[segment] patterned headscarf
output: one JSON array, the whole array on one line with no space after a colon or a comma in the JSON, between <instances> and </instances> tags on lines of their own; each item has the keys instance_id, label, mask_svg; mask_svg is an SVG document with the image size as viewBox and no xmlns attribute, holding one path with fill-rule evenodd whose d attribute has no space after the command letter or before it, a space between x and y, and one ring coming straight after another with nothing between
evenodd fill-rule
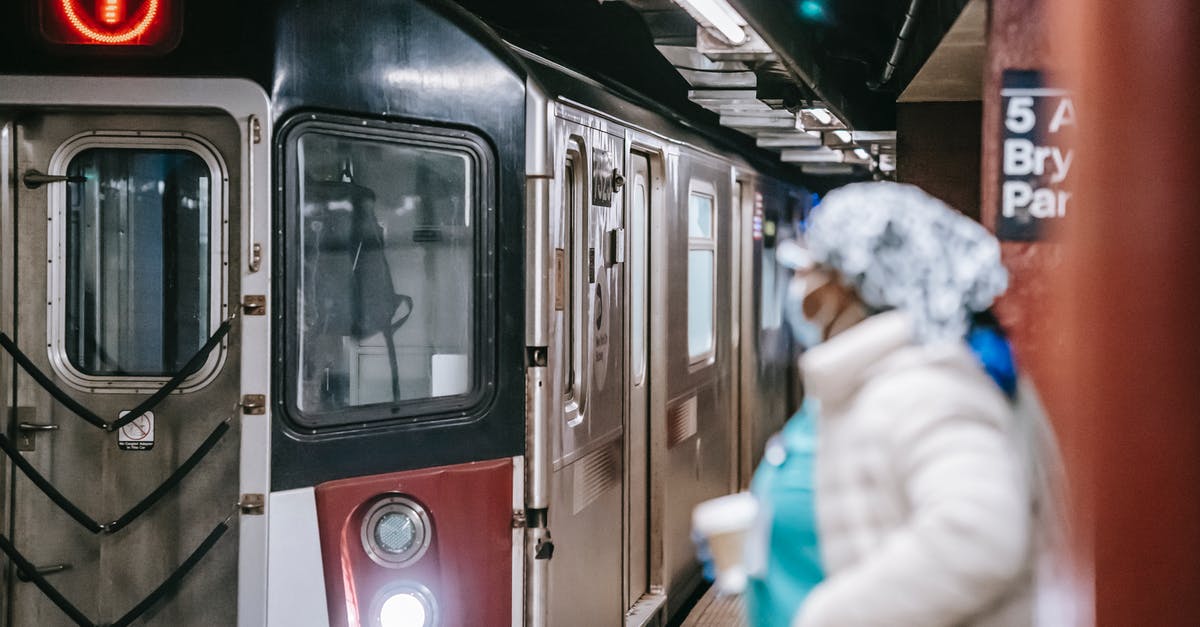
<instances>
[{"instance_id":1,"label":"patterned headscarf","mask_svg":"<svg viewBox=\"0 0 1200 627\"><path fill-rule=\"evenodd\" d=\"M846 282L855 288L865 303L876 310L902 309L912 316L918 342L962 338L968 330L971 312L984 311L1007 288L1008 276L1001 262L999 242L983 227L915 186L885 182L851 184L829 192L808 218L805 240L814 261L837 270Z\"/></svg>"}]
</instances>

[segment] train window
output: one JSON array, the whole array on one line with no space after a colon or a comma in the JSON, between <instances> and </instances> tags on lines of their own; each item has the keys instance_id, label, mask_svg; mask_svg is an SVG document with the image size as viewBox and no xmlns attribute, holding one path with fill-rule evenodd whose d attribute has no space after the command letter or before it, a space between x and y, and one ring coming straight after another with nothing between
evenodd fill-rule
<instances>
[{"instance_id":1,"label":"train window","mask_svg":"<svg viewBox=\"0 0 1200 627\"><path fill-rule=\"evenodd\" d=\"M633 155L636 165L632 189L631 242L630 267L631 283L631 341L632 381L636 384L641 384L644 380L646 361L646 311L647 289L647 222L649 200L648 177L648 161L643 155Z\"/></svg>"},{"instance_id":2,"label":"train window","mask_svg":"<svg viewBox=\"0 0 1200 627\"><path fill-rule=\"evenodd\" d=\"M693 363L703 361L713 354L715 342L715 240L714 231L715 213L713 188L710 184L694 181L689 195L688 214L688 354Z\"/></svg>"},{"instance_id":3,"label":"train window","mask_svg":"<svg viewBox=\"0 0 1200 627\"><path fill-rule=\"evenodd\" d=\"M575 342L578 335L577 323L580 317L576 310L581 300L576 293L578 285L577 273L580 265L575 253L580 249L576 237L579 230L575 226L578 209L576 198L576 153L571 151L568 155L564 168L563 185L564 196L563 203L566 213L565 227L566 231L566 276L560 278L565 284L566 301L564 332L567 336L565 343L565 363L564 374L566 378L564 389L568 398L574 395L576 384L576 359L578 352L575 347Z\"/></svg>"},{"instance_id":4,"label":"train window","mask_svg":"<svg viewBox=\"0 0 1200 627\"><path fill-rule=\"evenodd\" d=\"M491 346L482 340L487 320L484 304L490 300L492 273L482 270L487 254L479 190L483 180L481 141L427 131L384 127L354 131L335 124L309 123L289 134L289 171L296 200L289 247L300 263L289 275L289 294L297 295L289 310L297 339L289 354L295 416L309 427L443 413L475 404L483 386Z\"/></svg>"},{"instance_id":5,"label":"train window","mask_svg":"<svg viewBox=\"0 0 1200 627\"><path fill-rule=\"evenodd\" d=\"M777 264L774 248L763 245L761 258L762 276L760 299L761 329L778 329L782 323L781 293L786 286L787 278L780 270Z\"/></svg>"},{"instance_id":6,"label":"train window","mask_svg":"<svg viewBox=\"0 0 1200 627\"><path fill-rule=\"evenodd\" d=\"M585 175L587 165L582 146L577 140L572 140L571 148L567 152L564 168L563 187L563 206L565 211L564 238L566 265L565 287L566 297L563 325L565 355L564 384L565 418L569 426L575 427L582 424L587 400L590 371L586 358L587 334L589 328L584 321L590 319L587 295L592 283L590 253L589 255L587 189Z\"/></svg>"},{"instance_id":7,"label":"train window","mask_svg":"<svg viewBox=\"0 0 1200 627\"><path fill-rule=\"evenodd\" d=\"M64 315L55 322L63 327L54 333L59 355L65 356L67 379L83 383L116 377L161 377L174 375L192 358L214 329L219 310L214 309L212 276L214 246L221 253L222 177L216 157L188 140L160 141L104 139L116 145L98 145L96 140L70 153L66 174L84 177L84 182L66 184L60 215L65 227L62 256Z\"/></svg>"}]
</instances>

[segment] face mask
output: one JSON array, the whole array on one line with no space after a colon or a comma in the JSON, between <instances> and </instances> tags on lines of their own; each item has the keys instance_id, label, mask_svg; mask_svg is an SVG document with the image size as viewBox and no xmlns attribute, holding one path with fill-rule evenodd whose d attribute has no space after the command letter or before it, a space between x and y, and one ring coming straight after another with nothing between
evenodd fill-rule
<instances>
[{"instance_id":1,"label":"face mask","mask_svg":"<svg viewBox=\"0 0 1200 627\"><path fill-rule=\"evenodd\" d=\"M804 349L810 349L821 343L824 339L823 329L804 315L803 310L803 302L808 292L806 279L797 276L790 281L785 297L784 308L784 314L794 340Z\"/></svg>"}]
</instances>

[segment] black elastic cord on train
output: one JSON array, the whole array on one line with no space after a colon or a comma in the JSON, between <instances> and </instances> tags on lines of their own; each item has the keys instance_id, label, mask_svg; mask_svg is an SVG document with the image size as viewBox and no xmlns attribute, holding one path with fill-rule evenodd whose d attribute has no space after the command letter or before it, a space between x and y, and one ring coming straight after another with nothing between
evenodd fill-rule
<instances>
[{"instance_id":1,"label":"black elastic cord on train","mask_svg":"<svg viewBox=\"0 0 1200 627\"><path fill-rule=\"evenodd\" d=\"M190 376L201 369L211 353L220 343L228 333L235 318L231 317L224 321L200 349L189 360L182 369L156 391L128 412L124 417L108 422L77 401L60 388L25 355L7 334L0 332L0 344L13 358L19 366L56 400L89 423L108 432L116 431L152 409Z\"/></svg>"},{"instance_id":2,"label":"black elastic cord on train","mask_svg":"<svg viewBox=\"0 0 1200 627\"><path fill-rule=\"evenodd\" d=\"M229 518L217 525L191 554L156 589L119 619L106 627L128 627L150 608L174 590L196 565L206 555L229 528ZM36 567L23 556L6 536L0 533L0 550L17 566L18 570L40 589L57 607L80 627L104 627L90 620L38 572Z\"/></svg>"},{"instance_id":3,"label":"black elastic cord on train","mask_svg":"<svg viewBox=\"0 0 1200 627\"><path fill-rule=\"evenodd\" d=\"M60 389L42 372L28 358L5 333L0 332L0 344L13 358L15 362L52 396L73 412L96 427L103 429L107 429L107 422L79 403Z\"/></svg>"},{"instance_id":4,"label":"black elastic cord on train","mask_svg":"<svg viewBox=\"0 0 1200 627\"><path fill-rule=\"evenodd\" d=\"M235 317L230 317L224 321L207 341L192 357L178 373L165 383L153 394L145 399L123 417L117 419L107 427L108 432L115 431L135 420L146 412L150 410L173 391L189 377L200 370L208 359L209 355L221 342L230 330Z\"/></svg>"},{"instance_id":5,"label":"black elastic cord on train","mask_svg":"<svg viewBox=\"0 0 1200 627\"><path fill-rule=\"evenodd\" d=\"M225 419L213 431L189 457L169 475L166 480L123 515L108 525L102 525L83 511L60 492L28 462L6 436L0 433L0 448L29 479L56 505L85 528L95 534L103 532L114 533L127 525L153 506L160 499L178 485L190 472L216 445L230 427L230 419Z\"/></svg>"},{"instance_id":6,"label":"black elastic cord on train","mask_svg":"<svg viewBox=\"0 0 1200 627\"><path fill-rule=\"evenodd\" d=\"M177 486L204 457L211 451L230 428L230 419L226 419L217 425L213 431L201 444L182 464L177 467L167 479L119 518L105 527L106 533L114 533L126 526L150 508L165 495Z\"/></svg>"},{"instance_id":7,"label":"black elastic cord on train","mask_svg":"<svg viewBox=\"0 0 1200 627\"><path fill-rule=\"evenodd\" d=\"M230 527L227 519L217 525L204 540L171 575L142 601L108 627L126 627L134 622L151 607L176 589L186 576L212 548Z\"/></svg>"},{"instance_id":8,"label":"black elastic cord on train","mask_svg":"<svg viewBox=\"0 0 1200 627\"><path fill-rule=\"evenodd\" d=\"M80 627L96 627L93 623L77 608L51 585L42 575L38 573L37 568L24 557L4 534L0 534L0 550L17 566L18 570L40 589L49 599L53 603Z\"/></svg>"},{"instance_id":9,"label":"black elastic cord on train","mask_svg":"<svg viewBox=\"0 0 1200 627\"><path fill-rule=\"evenodd\" d=\"M97 522L75 505L60 492L47 480L22 456L17 448L4 434L0 433L0 448L14 463L50 500L71 517L92 533L99 533L104 530L104 526Z\"/></svg>"}]
</instances>

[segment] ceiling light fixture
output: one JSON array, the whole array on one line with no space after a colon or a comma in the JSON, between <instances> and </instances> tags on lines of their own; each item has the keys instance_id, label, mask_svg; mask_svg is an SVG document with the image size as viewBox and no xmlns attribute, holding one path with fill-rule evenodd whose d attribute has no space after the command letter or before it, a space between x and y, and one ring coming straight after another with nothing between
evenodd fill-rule
<instances>
[{"instance_id":1,"label":"ceiling light fixture","mask_svg":"<svg viewBox=\"0 0 1200 627\"><path fill-rule=\"evenodd\" d=\"M827 108L813 108L803 109L802 112L812 116L817 122L824 125L828 125L832 123L835 117Z\"/></svg>"},{"instance_id":2,"label":"ceiling light fixture","mask_svg":"<svg viewBox=\"0 0 1200 627\"><path fill-rule=\"evenodd\" d=\"M808 107L800 109L797 114L798 126L805 130L812 130L825 131L837 129L843 129L847 127L832 111L825 107Z\"/></svg>"},{"instance_id":3,"label":"ceiling light fixture","mask_svg":"<svg viewBox=\"0 0 1200 627\"><path fill-rule=\"evenodd\" d=\"M739 45L747 41L747 35L743 28L746 22L737 11L730 6L725 0L675 0L675 2L691 15L697 22L715 29L728 41L732 44Z\"/></svg>"}]
</instances>

